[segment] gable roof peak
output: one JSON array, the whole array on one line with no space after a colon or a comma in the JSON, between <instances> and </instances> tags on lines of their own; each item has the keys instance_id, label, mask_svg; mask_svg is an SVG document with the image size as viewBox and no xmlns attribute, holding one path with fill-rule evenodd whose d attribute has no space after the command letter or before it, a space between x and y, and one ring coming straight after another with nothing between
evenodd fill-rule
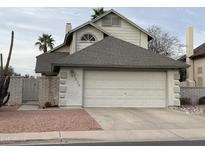
<instances>
[{"instance_id":1,"label":"gable roof peak","mask_svg":"<svg viewBox=\"0 0 205 154\"><path fill-rule=\"evenodd\" d=\"M111 13L114 13L115 14L129 23L136 28L140 30L146 34L148 35L148 40L151 40L153 37L150 33L145 30L130 20L113 9L110 9L100 16L92 20L90 20L79 26L73 29L67 33L65 37L64 42L65 43L68 38L71 34L79 29L80 29L88 25L90 25L96 28L107 35L110 36L111 34L106 31L99 26L96 25L95 22L107 15Z\"/></svg>"},{"instance_id":2,"label":"gable roof peak","mask_svg":"<svg viewBox=\"0 0 205 154\"><path fill-rule=\"evenodd\" d=\"M139 26L130 20L126 17L114 10L115 9L111 9L105 12L105 13L98 17L90 21L94 23L100 19L111 13L114 13L115 14L126 21L130 24L136 28L140 30L146 34L148 35L148 39L151 40L153 37L151 34L144 29Z\"/></svg>"}]
</instances>

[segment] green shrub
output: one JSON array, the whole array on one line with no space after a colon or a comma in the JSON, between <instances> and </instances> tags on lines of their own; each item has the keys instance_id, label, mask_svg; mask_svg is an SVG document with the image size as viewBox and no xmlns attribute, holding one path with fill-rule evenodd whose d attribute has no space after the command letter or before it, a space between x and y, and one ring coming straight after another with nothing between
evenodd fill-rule
<instances>
[{"instance_id":1,"label":"green shrub","mask_svg":"<svg viewBox=\"0 0 205 154\"><path fill-rule=\"evenodd\" d=\"M50 107L52 107L52 106L51 102L47 102L43 105L47 108Z\"/></svg>"},{"instance_id":2,"label":"green shrub","mask_svg":"<svg viewBox=\"0 0 205 154\"><path fill-rule=\"evenodd\" d=\"M191 105L191 99L189 98L180 98L180 101L181 105Z\"/></svg>"},{"instance_id":3,"label":"green shrub","mask_svg":"<svg viewBox=\"0 0 205 154\"><path fill-rule=\"evenodd\" d=\"M200 98L198 104L201 105L205 105L205 96L201 97Z\"/></svg>"},{"instance_id":4,"label":"green shrub","mask_svg":"<svg viewBox=\"0 0 205 154\"><path fill-rule=\"evenodd\" d=\"M187 74L186 69L181 69L179 70L180 76L180 80L178 81L182 82L186 80L187 76Z\"/></svg>"}]
</instances>

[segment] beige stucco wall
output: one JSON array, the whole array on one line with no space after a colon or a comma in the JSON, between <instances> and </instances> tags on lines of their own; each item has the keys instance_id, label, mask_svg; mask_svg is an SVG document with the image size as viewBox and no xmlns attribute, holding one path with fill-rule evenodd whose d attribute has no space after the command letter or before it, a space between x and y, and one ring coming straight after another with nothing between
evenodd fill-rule
<instances>
[{"instance_id":1,"label":"beige stucco wall","mask_svg":"<svg viewBox=\"0 0 205 154\"><path fill-rule=\"evenodd\" d=\"M38 92L38 97L39 99L38 104L40 107L44 107L46 102L50 102L53 105L58 105L59 97L59 78L57 77L52 76L51 78L51 76L47 77L46 76L42 76L37 78L39 87Z\"/></svg>"},{"instance_id":2,"label":"beige stucco wall","mask_svg":"<svg viewBox=\"0 0 205 154\"><path fill-rule=\"evenodd\" d=\"M119 26L110 26L104 27L101 22L103 18L101 19L94 24L96 24L109 33L113 35L113 36L123 40L134 44L142 47L147 49L148 40L147 38L147 34L146 34L135 27L133 26L129 23L123 19L121 19L121 25ZM111 14L107 15L110 16L115 16L117 15Z\"/></svg>"},{"instance_id":3,"label":"beige stucco wall","mask_svg":"<svg viewBox=\"0 0 205 154\"><path fill-rule=\"evenodd\" d=\"M39 99L38 104L41 108L42 107L44 106L46 102L50 102L54 105L57 105L58 103L59 97L58 99L59 89L59 78L57 77L51 77L41 76L43 77L39 77L36 79L38 83L38 97ZM24 80L30 80L29 78L19 77L11 77L9 88L10 96L10 98L7 105L21 105L23 101L23 84ZM29 84L29 82L26 83Z\"/></svg>"},{"instance_id":4,"label":"beige stucco wall","mask_svg":"<svg viewBox=\"0 0 205 154\"><path fill-rule=\"evenodd\" d=\"M176 106L174 105L179 106L180 104L180 88L179 83L180 85L179 78L180 78L179 71L177 70L171 70L167 71L167 106Z\"/></svg>"},{"instance_id":5,"label":"beige stucco wall","mask_svg":"<svg viewBox=\"0 0 205 154\"><path fill-rule=\"evenodd\" d=\"M9 88L8 90L10 93L10 98L7 105L18 105L22 104L22 98L23 88L22 90L23 86L23 77L11 77L10 80Z\"/></svg>"},{"instance_id":6,"label":"beige stucco wall","mask_svg":"<svg viewBox=\"0 0 205 154\"><path fill-rule=\"evenodd\" d=\"M194 105L197 105L199 103L199 99L204 96L205 92L205 87L181 87L180 94L181 94L181 98L189 98L191 99L191 103Z\"/></svg>"},{"instance_id":7,"label":"beige stucco wall","mask_svg":"<svg viewBox=\"0 0 205 154\"><path fill-rule=\"evenodd\" d=\"M82 107L83 97L83 70L81 69L70 69L62 68L60 71L59 76L60 80L59 95L59 106L80 107Z\"/></svg>"},{"instance_id":8,"label":"beige stucco wall","mask_svg":"<svg viewBox=\"0 0 205 154\"><path fill-rule=\"evenodd\" d=\"M194 62L193 66L194 64L194 79L196 82L196 86L203 87L205 87L205 58L200 58L202 59L195 59ZM202 85L199 85L198 78L198 77L202 77ZM198 67L202 67L202 73L198 73Z\"/></svg>"}]
</instances>

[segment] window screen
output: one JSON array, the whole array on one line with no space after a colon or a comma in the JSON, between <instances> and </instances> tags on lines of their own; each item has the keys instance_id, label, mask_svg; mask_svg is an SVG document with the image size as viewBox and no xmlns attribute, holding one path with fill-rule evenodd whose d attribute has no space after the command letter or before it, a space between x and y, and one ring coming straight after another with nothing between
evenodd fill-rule
<instances>
[{"instance_id":1,"label":"window screen","mask_svg":"<svg viewBox=\"0 0 205 154\"><path fill-rule=\"evenodd\" d=\"M197 69L198 74L201 74L202 72L202 67L198 67L198 71Z\"/></svg>"},{"instance_id":2,"label":"window screen","mask_svg":"<svg viewBox=\"0 0 205 154\"><path fill-rule=\"evenodd\" d=\"M120 20L121 22L120 17L116 16L107 16L103 18L102 21L102 26L120 26Z\"/></svg>"},{"instance_id":3,"label":"window screen","mask_svg":"<svg viewBox=\"0 0 205 154\"><path fill-rule=\"evenodd\" d=\"M203 78L202 77L198 77L197 79L198 83L197 81L197 86L202 87L203 85Z\"/></svg>"},{"instance_id":4,"label":"window screen","mask_svg":"<svg viewBox=\"0 0 205 154\"><path fill-rule=\"evenodd\" d=\"M111 26L112 25L111 16L106 16L108 17L104 17L102 20L102 26Z\"/></svg>"},{"instance_id":5,"label":"window screen","mask_svg":"<svg viewBox=\"0 0 205 154\"><path fill-rule=\"evenodd\" d=\"M120 18L118 17L112 17L112 25L115 26L119 26L120 24Z\"/></svg>"}]
</instances>

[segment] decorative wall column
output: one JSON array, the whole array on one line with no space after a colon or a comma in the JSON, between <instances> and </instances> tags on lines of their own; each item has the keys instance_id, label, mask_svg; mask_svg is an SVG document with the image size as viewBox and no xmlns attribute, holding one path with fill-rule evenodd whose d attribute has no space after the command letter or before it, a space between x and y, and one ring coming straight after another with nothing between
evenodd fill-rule
<instances>
[{"instance_id":1,"label":"decorative wall column","mask_svg":"<svg viewBox=\"0 0 205 154\"><path fill-rule=\"evenodd\" d=\"M68 72L65 70L61 70L59 74L60 79L59 84L59 106L66 106L67 102L66 102L68 98L67 98L66 94L67 96L67 84Z\"/></svg>"},{"instance_id":2,"label":"decorative wall column","mask_svg":"<svg viewBox=\"0 0 205 154\"><path fill-rule=\"evenodd\" d=\"M180 88L179 84L180 84L179 80L180 76L178 70L169 70L167 73L167 106L179 106L180 104Z\"/></svg>"},{"instance_id":3,"label":"decorative wall column","mask_svg":"<svg viewBox=\"0 0 205 154\"><path fill-rule=\"evenodd\" d=\"M59 75L60 77L59 103L60 106L75 107L82 107L83 105L83 69L61 68Z\"/></svg>"}]
</instances>

